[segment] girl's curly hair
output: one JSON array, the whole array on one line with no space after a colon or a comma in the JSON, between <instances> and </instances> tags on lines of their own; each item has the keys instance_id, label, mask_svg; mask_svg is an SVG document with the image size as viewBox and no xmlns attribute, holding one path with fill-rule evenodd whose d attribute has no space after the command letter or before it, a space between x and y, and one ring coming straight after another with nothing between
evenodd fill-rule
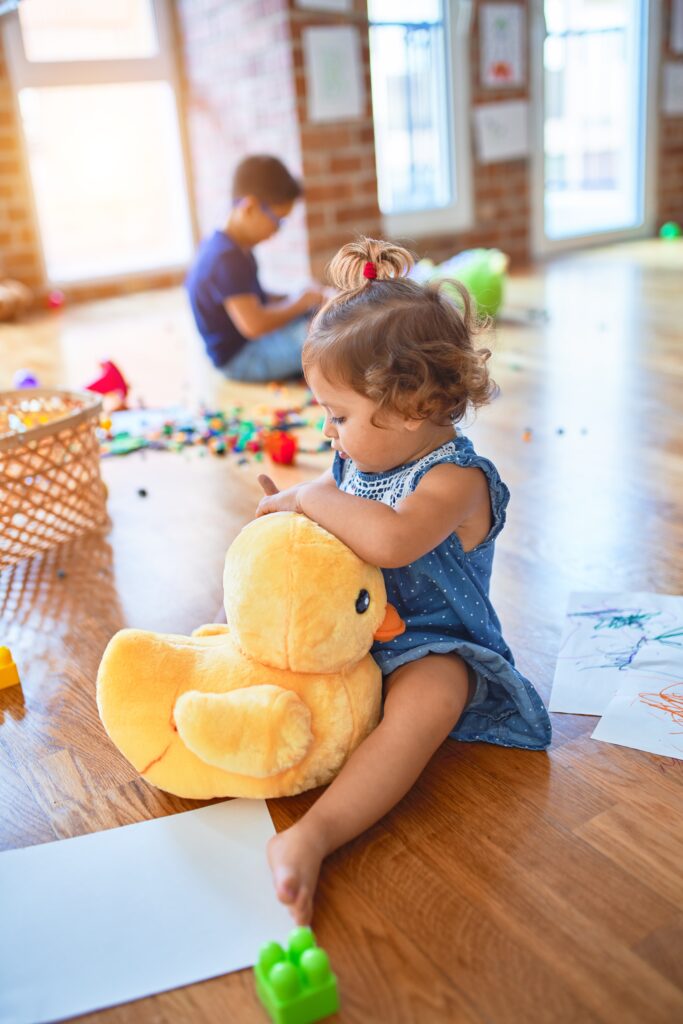
<instances>
[{"instance_id":1,"label":"girl's curly hair","mask_svg":"<svg viewBox=\"0 0 683 1024\"><path fill-rule=\"evenodd\" d=\"M378 413L393 412L408 418L459 422L468 410L488 403L497 391L487 369L490 350L474 347L473 339L484 325L477 320L468 292L457 280L424 285L405 277L414 262L412 254L400 246L368 238L360 238L340 249L327 270L331 281L340 291L316 314L303 349L304 373L316 366L325 378L348 387L376 402Z\"/></svg>"}]
</instances>

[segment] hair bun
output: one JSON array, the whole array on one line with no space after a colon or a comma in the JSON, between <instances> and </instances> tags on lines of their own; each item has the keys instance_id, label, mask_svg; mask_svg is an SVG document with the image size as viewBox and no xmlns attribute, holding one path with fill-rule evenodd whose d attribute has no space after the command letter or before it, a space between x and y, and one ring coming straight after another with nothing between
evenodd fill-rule
<instances>
[{"instance_id":1,"label":"hair bun","mask_svg":"<svg viewBox=\"0 0 683 1024\"><path fill-rule=\"evenodd\" d=\"M356 241L344 245L335 256L328 267L328 276L332 285L343 293L358 290L374 280L387 280L405 277L414 263L414 257L408 250L392 243L360 236ZM368 270L369 263L374 269L374 274Z\"/></svg>"}]
</instances>

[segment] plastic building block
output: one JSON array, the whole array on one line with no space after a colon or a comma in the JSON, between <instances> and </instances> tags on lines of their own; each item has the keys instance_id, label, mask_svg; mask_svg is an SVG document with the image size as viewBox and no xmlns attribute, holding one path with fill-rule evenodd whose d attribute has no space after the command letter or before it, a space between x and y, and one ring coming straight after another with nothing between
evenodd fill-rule
<instances>
[{"instance_id":1,"label":"plastic building block","mask_svg":"<svg viewBox=\"0 0 683 1024\"><path fill-rule=\"evenodd\" d=\"M46 304L49 309L58 310L62 308L65 304L66 300L65 294L59 289L52 289L46 297Z\"/></svg>"},{"instance_id":2,"label":"plastic building block","mask_svg":"<svg viewBox=\"0 0 683 1024\"><path fill-rule=\"evenodd\" d=\"M14 374L13 381L13 389L31 389L40 387L39 380L31 370L25 369L20 369Z\"/></svg>"},{"instance_id":3,"label":"plastic building block","mask_svg":"<svg viewBox=\"0 0 683 1024\"><path fill-rule=\"evenodd\" d=\"M257 995L275 1024L311 1024L339 1011L339 998L337 980L330 967L329 959L324 950L317 946L313 932L307 927L298 927L290 933L286 952L278 942L270 942L261 947L254 971Z\"/></svg>"},{"instance_id":4,"label":"plastic building block","mask_svg":"<svg viewBox=\"0 0 683 1024\"><path fill-rule=\"evenodd\" d=\"M0 690L20 683L18 671L9 648L2 646L0 649Z\"/></svg>"},{"instance_id":5,"label":"plastic building block","mask_svg":"<svg viewBox=\"0 0 683 1024\"><path fill-rule=\"evenodd\" d=\"M85 385L86 389L102 394L108 394L114 392L122 393L123 399L127 396L129 388L128 384L117 366L112 361L105 361L100 364L102 373L99 378L89 384Z\"/></svg>"},{"instance_id":6,"label":"plastic building block","mask_svg":"<svg viewBox=\"0 0 683 1024\"><path fill-rule=\"evenodd\" d=\"M285 465L290 465L294 463L298 445L296 437L292 436L286 432L275 430L267 435L265 441L265 447L273 462Z\"/></svg>"}]
</instances>

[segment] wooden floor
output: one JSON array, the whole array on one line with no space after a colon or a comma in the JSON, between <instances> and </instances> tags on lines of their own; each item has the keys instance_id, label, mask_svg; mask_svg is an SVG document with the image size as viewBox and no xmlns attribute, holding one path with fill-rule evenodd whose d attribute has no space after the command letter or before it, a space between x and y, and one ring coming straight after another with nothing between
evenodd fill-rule
<instances>
[{"instance_id":1,"label":"wooden floor","mask_svg":"<svg viewBox=\"0 0 683 1024\"><path fill-rule=\"evenodd\" d=\"M554 741L548 754L446 742L412 793L379 825L328 860L322 874L315 926L340 978L343 1007L339 1019L353 1024L415 1022L672 1024L683 1020L683 762L590 740L595 718L553 715ZM510 283L510 320L500 325L495 342L494 371L503 393L469 431L479 449L495 460L513 492L508 524L499 541L492 596L521 669L548 699L566 599L571 589L683 591L683 332L683 244L652 242L575 255ZM125 625L182 633L211 618L221 599L220 582L224 549L251 515L257 497L256 468L218 459L158 453L104 462L113 526L105 541L92 537L5 572L0 579L0 642L10 645L21 668L24 689L0 691L0 846L7 849L72 836L193 807L144 785L105 737L94 704L94 681L100 656L112 632ZM208 396L216 381L197 372L200 364L182 293L174 291L86 305L18 327L0 327L0 387L8 387L14 370L29 365L46 385L81 385L94 375L98 357L116 359L148 406ZM246 971L94 1015L103 1024L265 1020ZM316 796L269 802L278 830L298 818ZM286 480L313 472L320 457L311 457L299 468L275 476ZM231 403L236 392L223 385L214 394Z\"/></svg>"}]
</instances>

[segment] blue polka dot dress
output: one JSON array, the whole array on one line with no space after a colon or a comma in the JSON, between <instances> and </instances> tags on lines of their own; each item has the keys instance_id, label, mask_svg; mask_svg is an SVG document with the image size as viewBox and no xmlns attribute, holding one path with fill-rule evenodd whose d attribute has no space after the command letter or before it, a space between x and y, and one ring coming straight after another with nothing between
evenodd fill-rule
<instances>
[{"instance_id":1,"label":"blue polka dot dress","mask_svg":"<svg viewBox=\"0 0 683 1024\"><path fill-rule=\"evenodd\" d=\"M482 469L487 478L491 499L492 525L488 536L475 548L465 553L456 533L412 564L396 569L383 569L388 599L406 623L406 632L390 641L373 645L372 653L385 675L402 665L432 653L456 652L472 668L476 681L475 695L451 735L456 739L543 750L551 743L551 725L545 708L533 685L517 671L511 651L502 636L501 625L488 597L495 539L504 525L509 493L492 462L476 454L470 440L456 432L455 437L421 459L379 474L361 472L352 460L334 456L333 473L339 489L392 506L415 489L426 472L434 466L445 463Z\"/></svg>"}]
</instances>

